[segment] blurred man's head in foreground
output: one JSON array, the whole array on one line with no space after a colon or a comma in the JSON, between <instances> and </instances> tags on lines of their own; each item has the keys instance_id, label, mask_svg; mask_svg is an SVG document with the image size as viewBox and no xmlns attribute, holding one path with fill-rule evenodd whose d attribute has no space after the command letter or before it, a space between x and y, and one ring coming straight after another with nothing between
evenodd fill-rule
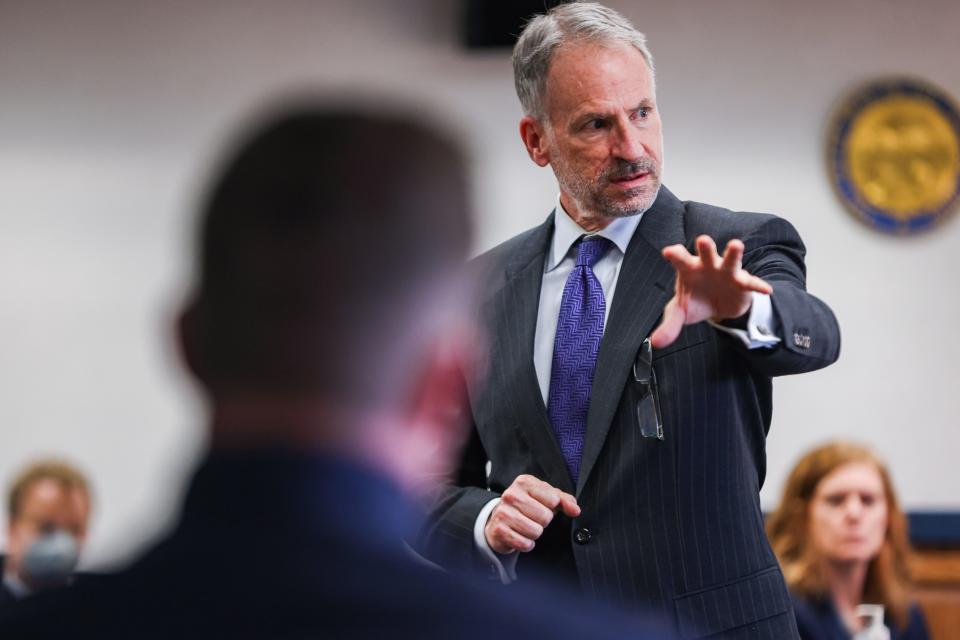
<instances>
[{"instance_id":1,"label":"blurred man's head in foreground","mask_svg":"<svg viewBox=\"0 0 960 640\"><path fill-rule=\"evenodd\" d=\"M402 481L445 458L461 437L453 423L464 390L458 372L472 343L460 307L465 285L461 271L472 241L465 164L461 149L443 134L405 117L300 105L268 119L237 146L214 181L201 222L199 279L181 326L187 361L213 401L213 446L292 446L354 454L396 473Z\"/></svg>"},{"instance_id":2,"label":"blurred man's head in foreground","mask_svg":"<svg viewBox=\"0 0 960 640\"><path fill-rule=\"evenodd\" d=\"M66 584L72 576L87 534L91 502L88 482L82 473L72 466L59 460L42 460L30 464L11 483L8 499L8 536L7 551L4 563L4 579L9 587L24 594Z\"/></svg>"}]
</instances>

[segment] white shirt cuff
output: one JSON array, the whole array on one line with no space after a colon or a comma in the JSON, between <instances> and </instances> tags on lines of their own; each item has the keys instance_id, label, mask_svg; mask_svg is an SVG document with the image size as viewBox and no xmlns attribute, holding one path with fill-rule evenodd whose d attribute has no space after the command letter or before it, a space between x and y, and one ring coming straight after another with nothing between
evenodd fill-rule
<instances>
[{"instance_id":1,"label":"white shirt cuff","mask_svg":"<svg viewBox=\"0 0 960 640\"><path fill-rule=\"evenodd\" d=\"M756 292L752 292L752 302L746 330L730 327L711 321L710 324L717 329L737 338L747 349L764 348L772 348L781 341L777 334L779 329L777 320L772 308L772 303L769 295Z\"/></svg>"},{"instance_id":2,"label":"white shirt cuff","mask_svg":"<svg viewBox=\"0 0 960 640\"><path fill-rule=\"evenodd\" d=\"M502 584L509 584L517 580L516 567L519 552L515 550L508 554L499 554L492 550L486 540L484 532L485 526L493 510L500 503L500 498L495 498L486 504L479 513L474 526L474 542L480 552L496 571L498 577Z\"/></svg>"}]
</instances>

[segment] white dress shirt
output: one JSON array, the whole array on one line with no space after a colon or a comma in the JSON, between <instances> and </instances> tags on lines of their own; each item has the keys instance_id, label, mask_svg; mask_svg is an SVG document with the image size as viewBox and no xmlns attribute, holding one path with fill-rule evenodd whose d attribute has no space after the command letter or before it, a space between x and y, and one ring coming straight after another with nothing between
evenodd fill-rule
<instances>
[{"instance_id":1,"label":"white dress shirt","mask_svg":"<svg viewBox=\"0 0 960 640\"><path fill-rule=\"evenodd\" d=\"M601 231L592 234L583 230L565 211L558 196L554 217L554 233L546 258L542 280L534 344L534 364L544 404L548 405L548 398L554 346L563 291L567 280L576 263L575 257L570 249L581 236L598 235L610 240L612 245L592 268L603 290L605 302L604 328L609 315L624 255L643 214L616 219ZM769 348L780 342L769 295L754 293L746 330L738 329L710 323L714 327L736 337L748 348ZM484 532L485 524L500 498L492 498L480 512L474 526L474 541L483 556L491 563L504 585L516 580L515 564L519 553L497 554L488 546Z\"/></svg>"}]
</instances>

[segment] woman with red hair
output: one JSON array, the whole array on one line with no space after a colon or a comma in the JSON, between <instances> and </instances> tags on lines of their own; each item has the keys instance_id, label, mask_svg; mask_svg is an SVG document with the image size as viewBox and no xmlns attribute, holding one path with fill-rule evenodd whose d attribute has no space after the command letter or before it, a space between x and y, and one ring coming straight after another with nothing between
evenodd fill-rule
<instances>
[{"instance_id":1,"label":"woman with red hair","mask_svg":"<svg viewBox=\"0 0 960 640\"><path fill-rule=\"evenodd\" d=\"M767 532L792 594L801 637L807 640L848 640L864 628L864 620L855 612L859 604L878 604L884 607L884 624L888 627L892 640L928 640L928 634L922 612L909 598L908 543L906 519L901 509L887 467L869 449L852 443L834 442L810 451L798 463L789 476L779 508L768 520Z\"/></svg>"}]
</instances>

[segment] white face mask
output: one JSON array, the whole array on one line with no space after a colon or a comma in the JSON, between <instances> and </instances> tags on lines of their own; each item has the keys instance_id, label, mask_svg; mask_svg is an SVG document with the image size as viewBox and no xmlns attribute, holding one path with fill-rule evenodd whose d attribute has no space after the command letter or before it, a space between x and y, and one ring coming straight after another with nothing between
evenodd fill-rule
<instances>
[{"instance_id":1,"label":"white face mask","mask_svg":"<svg viewBox=\"0 0 960 640\"><path fill-rule=\"evenodd\" d=\"M36 587L55 586L66 582L72 575L79 558L79 544L74 536L59 529L36 538L28 548L23 558L22 569L25 578Z\"/></svg>"}]
</instances>

